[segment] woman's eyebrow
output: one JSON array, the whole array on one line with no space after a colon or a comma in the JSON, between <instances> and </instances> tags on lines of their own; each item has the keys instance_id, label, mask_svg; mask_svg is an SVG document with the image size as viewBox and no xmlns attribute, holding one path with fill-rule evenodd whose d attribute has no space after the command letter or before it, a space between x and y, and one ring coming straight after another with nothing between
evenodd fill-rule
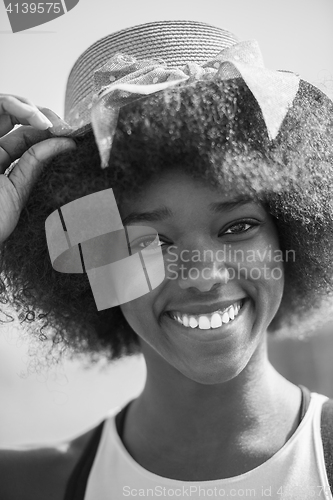
<instances>
[{"instance_id":1,"label":"woman's eyebrow","mask_svg":"<svg viewBox=\"0 0 333 500\"><path fill-rule=\"evenodd\" d=\"M173 216L173 214L171 210L164 206L160 208L149 212L132 212L125 217L122 221L124 225L128 225L132 223L141 222L157 222L162 221Z\"/></svg>"},{"instance_id":2,"label":"woman's eyebrow","mask_svg":"<svg viewBox=\"0 0 333 500\"><path fill-rule=\"evenodd\" d=\"M221 202L217 202L211 203L208 207L211 212L216 213L220 213L226 211L230 211L243 205L253 203L253 200L244 198L240 198L232 201Z\"/></svg>"},{"instance_id":3,"label":"woman's eyebrow","mask_svg":"<svg viewBox=\"0 0 333 500\"><path fill-rule=\"evenodd\" d=\"M123 225L129 225L133 223L142 222L160 222L172 217L174 214L170 209L165 206L160 208L149 212L132 212L126 216L123 220ZM220 213L224 211L229 211L242 205L250 203L252 200L242 198L242 199L230 201L220 202L216 202L209 204L208 209L213 213Z\"/></svg>"}]
</instances>

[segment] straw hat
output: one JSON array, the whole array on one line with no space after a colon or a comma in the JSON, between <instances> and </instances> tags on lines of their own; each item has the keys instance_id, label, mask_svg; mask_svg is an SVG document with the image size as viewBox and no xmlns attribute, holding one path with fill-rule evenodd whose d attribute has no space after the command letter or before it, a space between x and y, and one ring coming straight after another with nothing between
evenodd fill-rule
<instances>
[{"instance_id":1,"label":"straw hat","mask_svg":"<svg viewBox=\"0 0 333 500\"><path fill-rule=\"evenodd\" d=\"M141 59L163 59L168 66L182 66L189 62L194 62L200 65L211 59L224 49L238 42L238 38L230 32L203 22L193 21L172 20L148 23L124 29L111 34L97 41L84 51L75 63L68 78L65 100L65 120L75 129L84 129L91 121L91 110L94 91L94 72L117 53L123 53Z\"/></svg>"},{"instance_id":2,"label":"straw hat","mask_svg":"<svg viewBox=\"0 0 333 500\"><path fill-rule=\"evenodd\" d=\"M187 85L199 80L224 80L241 77L257 100L266 124L269 138L274 139L278 133L282 123L299 89L300 78L292 72L270 70L265 68L258 43L254 40L240 42L235 35L223 29L202 22L192 21L159 21L131 27L106 36L89 47L78 59L72 69L68 79L65 101L65 119L74 129L74 135L79 135L92 128L100 154L102 169L107 167L120 108L130 102L179 84Z\"/></svg>"}]
</instances>

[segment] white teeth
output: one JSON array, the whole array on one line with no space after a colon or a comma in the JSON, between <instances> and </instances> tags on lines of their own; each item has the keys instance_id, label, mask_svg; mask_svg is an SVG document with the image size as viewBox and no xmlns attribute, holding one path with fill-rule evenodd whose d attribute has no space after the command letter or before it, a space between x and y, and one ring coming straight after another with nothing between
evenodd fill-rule
<instances>
[{"instance_id":1,"label":"white teeth","mask_svg":"<svg viewBox=\"0 0 333 500\"><path fill-rule=\"evenodd\" d=\"M183 315L182 321L184 326L188 327L189 325L189 317L187 315Z\"/></svg>"},{"instance_id":2,"label":"white teeth","mask_svg":"<svg viewBox=\"0 0 333 500\"><path fill-rule=\"evenodd\" d=\"M196 328L198 325L198 323L196 319L192 316L189 319L189 324L191 328Z\"/></svg>"},{"instance_id":3,"label":"white teeth","mask_svg":"<svg viewBox=\"0 0 333 500\"><path fill-rule=\"evenodd\" d=\"M212 316L210 323L211 323L211 327L214 328L220 327L222 325L222 321L221 317L219 313L214 313Z\"/></svg>"},{"instance_id":4,"label":"white teeth","mask_svg":"<svg viewBox=\"0 0 333 500\"><path fill-rule=\"evenodd\" d=\"M202 329L210 329L211 326L209 318L206 316L200 316L199 319L199 328Z\"/></svg>"},{"instance_id":5,"label":"white teeth","mask_svg":"<svg viewBox=\"0 0 333 500\"><path fill-rule=\"evenodd\" d=\"M172 313L172 317L186 327L196 328L203 329L212 329L217 328L235 319L238 314L241 307L241 303L242 302L238 301L222 313L222 311L217 311L213 313L206 315L201 315L195 316L193 315L183 314L176 312Z\"/></svg>"},{"instance_id":6,"label":"white teeth","mask_svg":"<svg viewBox=\"0 0 333 500\"><path fill-rule=\"evenodd\" d=\"M222 316L222 323L226 323L224 324L228 323L230 318L229 319L229 315L228 312L225 312Z\"/></svg>"}]
</instances>

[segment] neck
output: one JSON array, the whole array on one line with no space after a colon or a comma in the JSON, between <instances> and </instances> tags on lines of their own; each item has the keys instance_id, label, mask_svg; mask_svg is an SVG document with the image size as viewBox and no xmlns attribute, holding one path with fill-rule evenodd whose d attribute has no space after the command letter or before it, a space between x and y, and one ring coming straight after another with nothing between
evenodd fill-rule
<instances>
[{"instance_id":1,"label":"neck","mask_svg":"<svg viewBox=\"0 0 333 500\"><path fill-rule=\"evenodd\" d=\"M199 455L206 464L218 463L222 448L224 457L234 455L236 449L243 450L247 443L254 443L258 446L269 441L278 450L297 428L300 403L300 390L279 374L268 361L266 343L260 351L255 353L249 363L236 377L223 383L210 385L198 383L188 378L162 359L146 344L143 349L147 367L147 377L145 386L141 394L131 405L128 411L124 444L135 459L148 469L155 470L148 457L151 456L158 470L164 470L162 465L158 468L156 457L166 452L174 465L181 463L184 471L184 450L186 450L186 460L192 468L191 459L196 460Z\"/></svg>"}]
</instances>

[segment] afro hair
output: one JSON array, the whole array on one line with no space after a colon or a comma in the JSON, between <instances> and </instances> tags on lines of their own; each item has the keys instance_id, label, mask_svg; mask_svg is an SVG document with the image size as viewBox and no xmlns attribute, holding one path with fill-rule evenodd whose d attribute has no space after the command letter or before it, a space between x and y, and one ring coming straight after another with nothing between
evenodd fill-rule
<instances>
[{"instance_id":1,"label":"afro hair","mask_svg":"<svg viewBox=\"0 0 333 500\"><path fill-rule=\"evenodd\" d=\"M254 97L240 78L220 82L198 82L168 89L137 101L121 109L108 168L101 170L99 155L92 131L76 138L77 150L63 153L48 162L36 183L14 231L0 249L0 297L4 323L15 314L27 332L48 346L40 363L51 364L67 351L73 356L84 355L91 363L103 358L108 361L140 352L139 339L124 317L119 306L101 311L97 310L87 275L59 273L52 268L45 237L45 220L53 211L70 202L92 193L112 187L119 207L124 198L136 196L152 176L172 168L180 170L197 179L224 190L231 187L242 195L260 201L275 219L282 252L293 250L297 258L284 262L285 286L281 305L269 328L269 335L297 336L301 333L312 332L323 318L322 307L327 307L323 316L327 317L333 289L333 206L332 202L333 170L333 103L321 91L301 80L299 90L275 140L269 140L260 109Z\"/></svg>"}]
</instances>

